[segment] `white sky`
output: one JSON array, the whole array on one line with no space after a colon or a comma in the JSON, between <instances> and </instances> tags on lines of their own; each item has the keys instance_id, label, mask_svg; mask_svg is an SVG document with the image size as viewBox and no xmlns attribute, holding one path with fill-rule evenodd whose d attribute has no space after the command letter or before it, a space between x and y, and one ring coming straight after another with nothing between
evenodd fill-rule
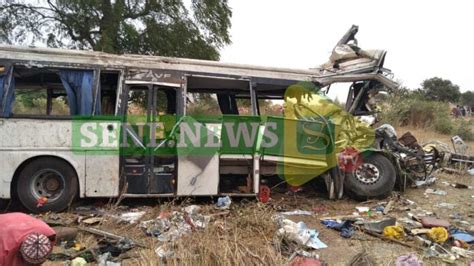
<instances>
[{"instance_id":1,"label":"white sky","mask_svg":"<svg viewBox=\"0 0 474 266\"><path fill-rule=\"evenodd\" d=\"M276 0L228 0L233 11L231 37L233 43L221 50L221 61L228 62L280 67L301 68L305 69L317 66L327 61L333 47L352 24L360 26L357 38L362 49L383 49L388 51L384 66L392 70L397 80L401 80L406 87L418 88L424 79L436 76L447 79L460 86L461 91L474 90L474 75L472 65L474 61L474 2L468 1L430 1L426 0L408 1L373 1L361 0L357 1L305 0L282 1ZM339 98L345 102L345 92L336 92Z\"/></svg>"}]
</instances>

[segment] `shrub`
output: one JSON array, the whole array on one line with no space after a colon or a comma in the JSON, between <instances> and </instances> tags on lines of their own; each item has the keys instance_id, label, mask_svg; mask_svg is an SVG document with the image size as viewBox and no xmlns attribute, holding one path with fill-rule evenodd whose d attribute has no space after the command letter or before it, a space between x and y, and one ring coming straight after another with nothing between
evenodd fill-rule
<instances>
[{"instance_id":1,"label":"shrub","mask_svg":"<svg viewBox=\"0 0 474 266\"><path fill-rule=\"evenodd\" d=\"M411 126L419 128L430 128L439 133L449 135L457 135L467 141L474 140L474 120L468 121L461 118L459 119L454 119L450 114L450 109L447 103L428 100L415 93L409 93L411 94L393 95L385 102L385 106L381 114L382 122L391 124L395 126Z\"/></svg>"},{"instance_id":2,"label":"shrub","mask_svg":"<svg viewBox=\"0 0 474 266\"><path fill-rule=\"evenodd\" d=\"M436 119L433 126L435 131L440 133L443 134L452 134L455 129L455 124L452 119L448 117L443 116Z\"/></svg>"},{"instance_id":3,"label":"shrub","mask_svg":"<svg viewBox=\"0 0 474 266\"><path fill-rule=\"evenodd\" d=\"M448 104L444 103L426 100L416 95L410 95L408 96L405 95L401 96L394 96L387 102L381 115L382 119L385 123L389 123L395 126L409 126L425 128L426 127L431 127L438 123L437 127L446 132L451 130L449 122L450 119L449 114L449 108Z\"/></svg>"},{"instance_id":4,"label":"shrub","mask_svg":"<svg viewBox=\"0 0 474 266\"><path fill-rule=\"evenodd\" d=\"M462 139L466 141L470 141L474 140L474 134L472 126L472 122L468 121L466 121L463 119L459 119L459 121L457 124L457 125L452 133L453 135L457 135L461 137Z\"/></svg>"}]
</instances>

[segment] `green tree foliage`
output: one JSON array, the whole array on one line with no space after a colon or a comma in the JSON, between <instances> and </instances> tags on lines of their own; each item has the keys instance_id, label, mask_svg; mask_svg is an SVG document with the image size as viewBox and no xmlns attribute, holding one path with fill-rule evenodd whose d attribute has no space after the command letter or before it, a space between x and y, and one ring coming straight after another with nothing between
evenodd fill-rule
<instances>
[{"instance_id":1,"label":"green tree foliage","mask_svg":"<svg viewBox=\"0 0 474 266\"><path fill-rule=\"evenodd\" d=\"M50 47L63 47L79 49L91 49L112 53L132 53L205 59L217 60L219 56L218 49L231 42L228 31L231 25L230 19L232 14L226 0L191 0L190 2L182 0L41 0L34 1L22 0L0 0L0 42L5 42L11 44L29 44L41 42L45 43Z\"/></svg>"},{"instance_id":2,"label":"green tree foliage","mask_svg":"<svg viewBox=\"0 0 474 266\"><path fill-rule=\"evenodd\" d=\"M425 95L427 99L439 101L456 102L458 101L461 95L460 90L458 85L453 84L450 80L446 80L438 77L432 77L434 78L427 79L422 82L422 87L421 89Z\"/></svg>"},{"instance_id":3,"label":"green tree foliage","mask_svg":"<svg viewBox=\"0 0 474 266\"><path fill-rule=\"evenodd\" d=\"M474 107L474 91L469 91L462 93L461 98L461 102L462 104L467 106Z\"/></svg>"}]
</instances>

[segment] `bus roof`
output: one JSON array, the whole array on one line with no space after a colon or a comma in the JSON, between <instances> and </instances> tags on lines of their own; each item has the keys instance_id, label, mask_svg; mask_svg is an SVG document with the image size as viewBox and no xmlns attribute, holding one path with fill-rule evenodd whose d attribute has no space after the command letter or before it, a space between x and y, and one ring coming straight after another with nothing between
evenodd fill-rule
<instances>
[{"instance_id":1,"label":"bus roof","mask_svg":"<svg viewBox=\"0 0 474 266\"><path fill-rule=\"evenodd\" d=\"M336 82L350 81L368 79L378 79L377 74L383 63L386 51L378 50L372 50L373 58L361 57L352 58L337 63L330 61L318 68L304 70L300 69L280 68L226 63L215 61L145 55L126 54L118 55L95 51L85 50L76 50L52 48L43 48L19 46L0 45L0 60L5 61L19 62L32 67L43 67L47 66L54 67L91 68L116 69L158 69L180 71L190 73L213 74L236 77L251 78L249 77L302 81L311 81L326 85Z\"/></svg>"}]
</instances>

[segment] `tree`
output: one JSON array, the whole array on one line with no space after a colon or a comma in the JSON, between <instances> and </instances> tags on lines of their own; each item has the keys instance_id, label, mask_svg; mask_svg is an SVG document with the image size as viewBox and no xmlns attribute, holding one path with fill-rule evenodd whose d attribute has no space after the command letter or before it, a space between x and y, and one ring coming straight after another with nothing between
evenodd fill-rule
<instances>
[{"instance_id":1,"label":"tree","mask_svg":"<svg viewBox=\"0 0 474 266\"><path fill-rule=\"evenodd\" d=\"M426 98L433 100L441 101L456 102L458 101L461 95L460 90L458 85L453 84L450 80L446 80L438 77L432 77L434 78L427 79L422 82L422 87L421 89L425 95Z\"/></svg>"},{"instance_id":2,"label":"tree","mask_svg":"<svg viewBox=\"0 0 474 266\"><path fill-rule=\"evenodd\" d=\"M22 0L0 0L0 42L11 44L32 44L40 42L45 43L50 47L63 47L77 49L90 49L112 53L132 53L205 59L218 60L219 56L218 49L231 42L228 31L231 25L230 19L232 14L226 0L193 0L189 2L182 0L39 0L34 1Z\"/></svg>"},{"instance_id":3,"label":"tree","mask_svg":"<svg viewBox=\"0 0 474 266\"><path fill-rule=\"evenodd\" d=\"M474 107L474 91L469 91L462 93L461 98L461 102L462 104L467 106Z\"/></svg>"}]
</instances>

